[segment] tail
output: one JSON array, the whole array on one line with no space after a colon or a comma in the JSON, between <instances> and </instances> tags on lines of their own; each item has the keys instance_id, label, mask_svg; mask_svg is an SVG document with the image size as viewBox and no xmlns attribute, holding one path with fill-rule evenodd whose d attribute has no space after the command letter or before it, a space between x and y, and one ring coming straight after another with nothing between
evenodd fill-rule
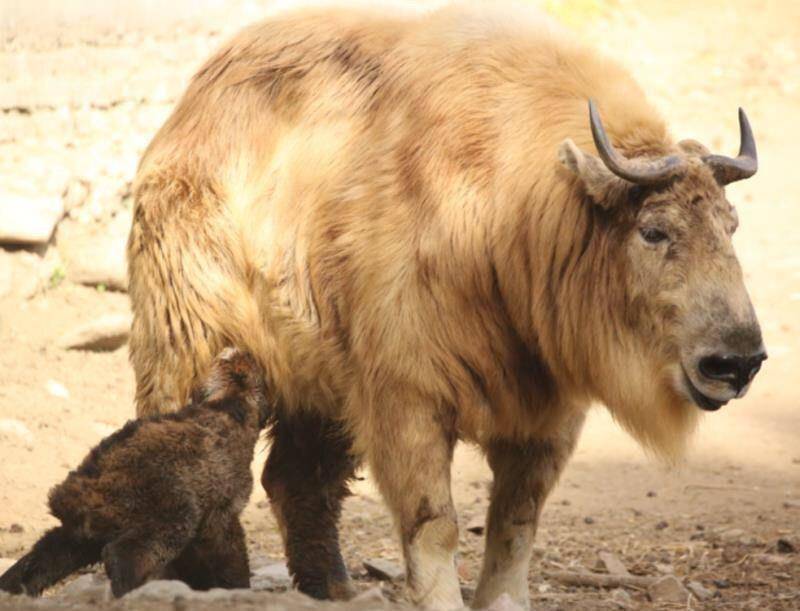
<instances>
[{"instance_id":1,"label":"tail","mask_svg":"<svg viewBox=\"0 0 800 611\"><path fill-rule=\"evenodd\" d=\"M39 596L47 588L80 569L99 561L102 547L99 543L76 537L68 532L64 527L57 527L47 532L34 546L30 552L21 558L0 577L0 590L14 594L26 594L30 596Z\"/></svg>"}]
</instances>

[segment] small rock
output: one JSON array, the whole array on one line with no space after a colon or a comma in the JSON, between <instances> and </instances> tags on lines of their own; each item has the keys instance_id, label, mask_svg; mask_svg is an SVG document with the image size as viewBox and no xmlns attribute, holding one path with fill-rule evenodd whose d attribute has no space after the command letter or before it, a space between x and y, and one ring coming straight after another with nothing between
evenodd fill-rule
<instances>
[{"instance_id":1,"label":"small rock","mask_svg":"<svg viewBox=\"0 0 800 611\"><path fill-rule=\"evenodd\" d=\"M800 509L800 500L788 500L783 502L783 507L787 509Z\"/></svg>"},{"instance_id":2,"label":"small rock","mask_svg":"<svg viewBox=\"0 0 800 611\"><path fill-rule=\"evenodd\" d=\"M179 607L181 603L191 601L191 603L200 603L217 608L222 607L238 607L237 603L241 603L254 602L258 600L259 594L251 589L235 589L213 588L206 591L198 591L192 590L186 595L181 594L175 601L175 607ZM186 604L186 609L194 608L194 604Z\"/></svg>"},{"instance_id":3,"label":"small rock","mask_svg":"<svg viewBox=\"0 0 800 611\"><path fill-rule=\"evenodd\" d=\"M783 554L788 554L797 552L795 545L790 541L784 538L782 538L777 541L776 545L776 549L778 553Z\"/></svg>"},{"instance_id":4,"label":"small rock","mask_svg":"<svg viewBox=\"0 0 800 611\"><path fill-rule=\"evenodd\" d=\"M17 523L12 523L9 528L9 532L13 534L19 534L23 533L25 529L24 528L23 526Z\"/></svg>"},{"instance_id":5,"label":"small rock","mask_svg":"<svg viewBox=\"0 0 800 611\"><path fill-rule=\"evenodd\" d=\"M658 572L666 575L670 575L674 574L674 567L670 564L659 562L654 562L654 566Z\"/></svg>"},{"instance_id":6,"label":"small rock","mask_svg":"<svg viewBox=\"0 0 800 611\"><path fill-rule=\"evenodd\" d=\"M649 586L647 590L650 600L654 602L666 602L685 604L690 594L676 577L669 575L659 579Z\"/></svg>"},{"instance_id":7,"label":"small rock","mask_svg":"<svg viewBox=\"0 0 800 611\"><path fill-rule=\"evenodd\" d=\"M508 593L503 593L488 606L487 611L523 611L523 609Z\"/></svg>"},{"instance_id":8,"label":"small rock","mask_svg":"<svg viewBox=\"0 0 800 611\"><path fill-rule=\"evenodd\" d=\"M0 298L12 295L28 299L38 292L45 281L46 272L42 257L33 252L23 249L12 251L0 249Z\"/></svg>"},{"instance_id":9,"label":"small rock","mask_svg":"<svg viewBox=\"0 0 800 611\"><path fill-rule=\"evenodd\" d=\"M62 196L65 212L68 213L81 206L85 203L91 191L91 185L89 181L81 178L72 178L68 183L64 190Z\"/></svg>"},{"instance_id":10,"label":"small rock","mask_svg":"<svg viewBox=\"0 0 800 611\"><path fill-rule=\"evenodd\" d=\"M629 593L625 590L621 588L617 588L611 591L610 599L612 602L621 608L625 609L629 609L634 607L634 603L632 598Z\"/></svg>"},{"instance_id":11,"label":"small rock","mask_svg":"<svg viewBox=\"0 0 800 611\"><path fill-rule=\"evenodd\" d=\"M630 574L625 565L620 559L620 558L611 552L601 551L598 555L600 562L608 573L614 575L630 575Z\"/></svg>"},{"instance_id":12,"label":"small rock","mask_svg":"<svg viewBox=\"0 0 800 611\"><path fill-rule=\"evenodd\" d=\"M718 588L723 589L729 588L730 587L730 583L728 580L724 579L714 579L712 583Z\"/></svg>"},{"instance_id":13,"label":"small rock","mask_svg":"<svg viewBox=\"0 0 800 611\"><path fill-rule=\"evenodd\" d=\"M143 602L153 601L170 602L174 601L177 597L186 597L192 594L191 588L183 582L175 580L155 580L147 583L125 595L124 600L130 602L136 601Z\"/></svg>"},{"instance_id":14,"label":"small rock","mask_svg":"<svg viewBox=\"0 0 800 611\"><path fill-rule=\"evenodd\" d=\"M46 382L46 388L49 393L53 396L64 399L68 399L70 395L69 391L64 385L57 381L51 379Z\"/></svg>"},{"instance_id":15,"label":"small rock","mask_svg":"<svg viewBox=\"0 0 800 611\"><path fill-rule=\"evenodd\" d=\"M267 564L253 570L251 581L251 588L254 590L262 590L291 589L293 584L292 578L285 563L281 562Z\"/></svg>"},{"instance_id":16,"label":"small rock","mask_svg":"<svg viewBox=\"0 0 800 611\"><path fill-rule=\"evenodd\" d=\"M711 590L703 586L700 582L696 581L690 581L687 585L689 590L698 600L702 601L710 599L714 596L714 592Z\"/></svg>"},{"instance_id":17,"label":"small rock","mask_svg":"<svg viewBox=\"0 0 800 611\"><path fill-rule=\"evenodd\" d=\"M467 531L477 535L481 535L484 533L485 523L485 519L482 517L477 517L468 522L466 526Z\"/></svg>"},{"instance_id":18,"label":"small rock","mask_svg":"<svg viewBox=\"0 0 800 611\"><path fill-rule=\"evenodd\" d=\"M750 557L756 561L766 565L782 566L792 564L792 560L784 555L774 554L765 554L754 554Z\"/></svg>"},{"instance_id":19,"label":"small rock","mask_svg":"<svg viewBox=\"0 0 800 611\"><path fill-rule=\"evenodd\" d=\"M384 603L388 600L385 598L381 589L379 586L373 586L354 597L350 602Z\"/></svg>"},{"instance_id":20,"label":"small rock","mask_svg":"<svg viewBox=\"0 0 800 611\"><path fill-rule=\"evenodd\" d=\"M405 577L405 572L402 567L389 561L381 559L365 560L363 564L369 575L373 578L385 581L399 581Z\"/></svg>"},{"instance_id":21,"label":"small rock","mask_svg":"<svg viewBox=\"0 0 800 611\"><path fill-rule=\"evenodd\" d=\"M64 213L63 203L60 197L44 196L28 196L12 193L0 193L0 243L7 244L43 244L48 242L56 225Z\"/></svg>"},{"instance_id":22,"label":"small rock","mask_svg":"<svg viewBox=\"0 0 800 611\"><path fill-rule=\"evenodd\" d=\"M125 344L129 337L132 319L130 314L109 314L100 317L64 335L58 342L59 347L69 350L113 351Z\"/></svg>"},{"instance_id":23,"label":"small rock","mask_svg":"<svg viewBox=\"0 0 800 611\"><path fill-rule=\"evenodd\" d=\"M657 493L654 491L648 491L646 495L648 497L652 498L657 496Z\"/></svg>"},{"instance_id":24,"label":"small rock","mask_svg":"<svg viewBox=\"0 0 800 611\"><path fill-rule=\"evenodd\" d=\"M18 419L4 418L0 420L0 435L12 435L21 439L24 443L29 444L33 443L34 439L34 436L28 426Z\"/></svg>"},{"instance_id":25,"label":"small rock","mask_svg":"<svg viewBox=\"0 0 800 611\"><path fill-rule=\"evenodd\" d=\"M584 518L584 523L590 525L595 523L595 519L590 516L588 516Z\"/></svg>"},{"instance_id":26,"label":"small rock","mask_svg":"<svg viewBox=\"0 0 800 611\"><path fill-rule=\"evenodd\" d=\"M126 212L117 215L108 224L101 226L92 225L88 226L69 221L59 224L57 242L60 253L65 265L67 277L74 282L93 286L102 285L114 290L127 290L127 271L126 248L131 222L131 214Z\"/></svg>"},{"instance_id":27,"label":"small rock","mask_svg":"<svg viewBox=\"0 0 800 611\"><path fill-rule=\"evenodd\" d=\"M669 527L669 525L667 521L661 520L663 521L659 521L655 526L655 530L663 530Z\"/></svg>"},{"instance_id":28,"label":"small rock","mask_svg":"<svg viewBox=\"0 0 800 611\"><path fill-rule=\"evenodd\" d=\"M92 574L84 574L66 585L59 593L59 598L66 599L72 602L76 602L87 604L107 602L111 600L112 596L109 580L102 573L96 573Z\"/></svg>"},{"instance_id":29,"label":"small rock","mask_svg":"<svg viewBox=\"0 0 800 611\"><path fill-rule=\"evenodd\" d=\"M742 529L735 528L731 529L725 530L720 533L720 539L724 541L731 542L737 542L744 536L744 532Z\"/></svg>"}]
</instances>

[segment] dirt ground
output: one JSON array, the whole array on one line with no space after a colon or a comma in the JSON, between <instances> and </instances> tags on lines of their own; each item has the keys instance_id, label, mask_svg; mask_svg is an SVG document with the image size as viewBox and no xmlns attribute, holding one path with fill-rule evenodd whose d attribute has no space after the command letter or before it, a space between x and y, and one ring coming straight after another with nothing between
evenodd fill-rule
<instances>
[{"instance_id":1,"label":"dirt ground","mask_svg":"<svg viewBox=\"0 0 800 611\"><path fill-rule=\"evenodd\" d=\"M598 408L593 412L577 452L544 511L531 576L532 605L542 609L649 608L800 609L800 189L796 145L800 140L800 3L793 0L643 0L550 0L542 4L561 21L630 67L680 137L695 137L721 153L734 154L738 145L736 106L746 107L759 145L760 169L756 177L728 188L741 220L735 242L771 356L747 396L706 417L684 464L670 469L649 458ZM90 222L100 224L131 205L125 190L139 156L201 60L231 32L275 8L273 2L205 2L160 16L155 2L143 2L140 11L120 16L92 0L74 2L75 12L42 22L31 4L6 0L0 56L0 185L57 193L75 176L95 185L111 185L114 197L93 199ZM12 264L48 278L42 287L0 298L0 557L16 557L55 521L46 513L46 493L95 443L132 416L133 377L125 348L103 353L65 351L54 344L63 333L102 314L128 311L127 295L61 281L56 243L35 252L0 251ZM603 550L614 552L634 575L676 574L683 582L699 581L714 597L678 605L649 600L645 592L566 587L547 576L557 570L594 567ZM365 472L346 505L342 526L344 554L364 589L370 585L361 563L368 558L400 559L390 518ZM459 447L454 466L454 492L463 526L480 517L486 511L490 476L481 456L469 447ZM280 557L281 541L259 486L244 516L252 553ZM483 539L462 528L459 569L465 588L475 585ZM266 453L261 447L253 470L258 473ZM60 3L41 2L42 10L52 9Z\"/></svg>"}]
</instances>

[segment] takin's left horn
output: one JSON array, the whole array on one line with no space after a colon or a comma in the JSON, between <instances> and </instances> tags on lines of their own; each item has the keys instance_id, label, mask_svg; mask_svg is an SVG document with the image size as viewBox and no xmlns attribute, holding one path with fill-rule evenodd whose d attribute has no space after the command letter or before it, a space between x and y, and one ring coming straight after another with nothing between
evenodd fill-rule
<instances>
[{"instance_id":1,"label":"takin's left horn","mask_svg":"<svg viewBox=\"0 0 800 611\"><path fill-rule=\"evenodd\" d=\"M708 155L701 158L711 168L718 183L723 186L736 181L746 179L754 175L757 171L758 167L757 152L754 137L747 117L743 109L739 107L740 141L740 149L737 157L733 158L721 155Z\"/></svg>"},{"instance_id":2,"label":"takin's left horn","mask_svg":"<svg viewBox=\"0 0 800 611\"><path fill-rule=\"evenodd\" d=\"M635 184L651 185L664 183L684 169L686 164L683 159L673 155L650 160L626 158L616 151L610 142L603 126L596 105L593 100L589 100L590 122L593 138L598 152L606 167L617 176Z\"/></svg>"}]
</instances>

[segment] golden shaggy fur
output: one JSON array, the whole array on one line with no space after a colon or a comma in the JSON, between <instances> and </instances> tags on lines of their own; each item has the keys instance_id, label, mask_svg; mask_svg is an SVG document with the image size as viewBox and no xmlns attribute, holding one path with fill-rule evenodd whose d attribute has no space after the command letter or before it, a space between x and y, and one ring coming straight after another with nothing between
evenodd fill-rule
<instances>
[{"instance_id":1,"label":"golden shaggy fur","mask_svg":"<svg viewBox=\"0 0 800 611\"><path fill-rule=\"evenodd\" d=\"M136 372L138 414L182 405L216 353L226 345L238 345L261 361L284 415L304 411L343 425L354 456L368 461L402 529L413 598L431 607L457 603L461 596L432 577L457 542L447 480L454 439L478 442L497 466L497 496L513 492L512 472L524 464L545 473L529 483L531 504L520 524L534 524L543 500L570 453L589 403L599 401L646 446L667 457L679 455L699 413L676 388L677 332L670 325L687 304L647 296L630 252L635 216L628 185L612 180L603 188L559 163L559 146L569 137L581 151L594 151L586 100L595 98L613 143L625 156L690 155L688 174L660 196L688 201L695 192L715 201L719 216L731 213L710 171L669 137L664 124L627 71L571 39L538 15L447 8L426 16L404 18L377 13L336 10L296 12L246 29L223 47L195 75L185 95L143 156L135 187L135 215L129 244L130 290L134 313L130 355ZM487 552L502 556L497 543L518 509L492 509L497 532L489 537ZM494 585L479 586L478 599L509 585L500 578ZM508 561L517 573L525 558Z\"/></svg>"},{"instance_id":2,"label":"golden shaggy fur","mask_svg":"<svg viewBox=\"0 0 800 611\"><path fill-rule=\"evenodd\" d=\"M411 388L444 412L455 410L460 437L480 441L496 436L526 438L557 428L569 405L583 409L591 398L600 399L645 442L668 452L682 442L696 409L684 413L675 397L655 397L652 389L661 372L651 371L621 317L628 311L619 249L612 232L595 231L599 213L584 203L581 184L558 165L557 147L567 136L583 149L593 149L585 101L595 97L617 145L628 153L663 152L673 148L662 122L627 72L536 19L522 24L494 14L472 14L450 9L418 21L347 12L301 13L257 25L239 35L204 65L144 156L137 180L135 219L130 241L131 291L135 312L132 358L137 372L139 412L184 403L192 383L223 344L236 343L260 356L287 405L313 403L361 430L375 391L396 383Z\"/></svg>"}]
</instances>

